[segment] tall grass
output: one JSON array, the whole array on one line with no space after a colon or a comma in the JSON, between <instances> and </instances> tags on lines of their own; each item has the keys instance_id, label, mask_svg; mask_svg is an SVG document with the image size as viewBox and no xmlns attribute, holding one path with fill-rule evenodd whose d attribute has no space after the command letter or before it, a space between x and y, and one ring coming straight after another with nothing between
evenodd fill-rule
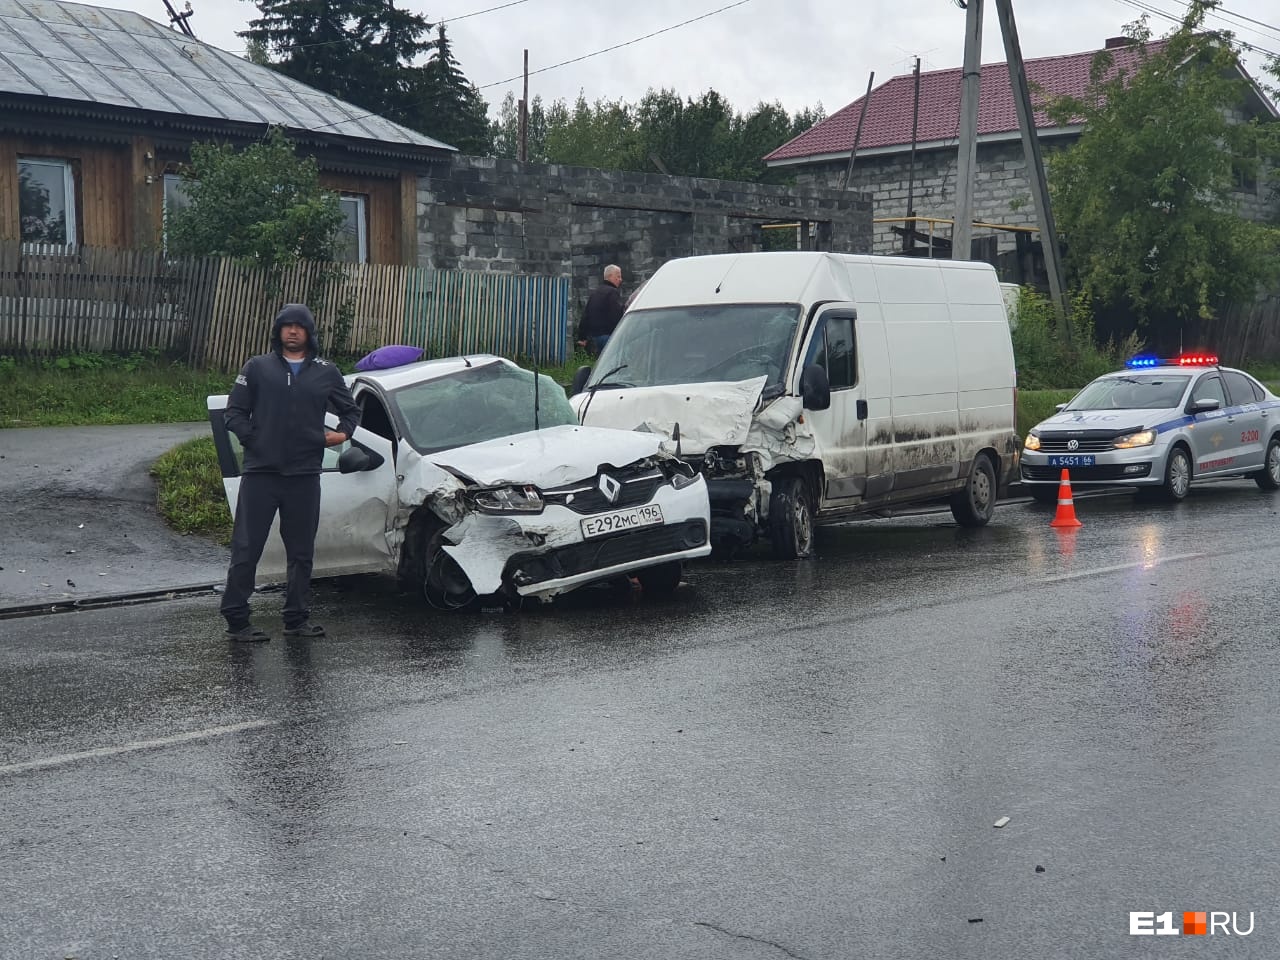
<instances>
[{"instance_id":1,"label":"tall grass","mask_svg":"<svg viewBox=\"0 0 1280 960\"><path fill-rule=\"evenodd\" d=\"M234 376L195 371L180 363L170 363L153 354L122 356L98 354L77 354L44 360L20 362L11 357L0 357L0 427L161 423L203 420L206 416L206 395L228 392Z\"/></svg>"},{"instance_id":2,"label":"tall grass","mask_svg":"<svg viewBox=\"0 0 1280 960\"><path fill-rule=\"evenodd\" d=\"M226 499L215 447L211 437L201 437L186 442L166 452L153 463L150 471L157 483L157 509L167 524L179 533L206 537L224 545L231 543L232 519Z\"/></svg>"}]
</instances>

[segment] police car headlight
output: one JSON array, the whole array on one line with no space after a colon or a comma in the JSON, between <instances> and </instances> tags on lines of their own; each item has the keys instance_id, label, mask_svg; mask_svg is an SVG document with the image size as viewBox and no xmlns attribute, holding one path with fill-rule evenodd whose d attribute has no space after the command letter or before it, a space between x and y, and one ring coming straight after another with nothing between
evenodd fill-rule
<instances>
[{"instance_id":1,"label":"police car headlight","mask_svg":"<svg viewBox=\"0 0 1280 960\"><path fill-rule=\"evenodd\" d=\"M1144 430L1132 434L1120 437L1114 440L1113 444L1116 449L1127 449L1153 445L1157 433L1153 430Z\"/></svg>"},{"instance_id":2,"label":"police car headlight","mask_svg":"<svg viewBox=\"0 0 1280 960\"><path fill-rule=\"evenodd\" d=\"M540 513L544 507L543 500L538 490L533 486L516 487L512 486L480 491L475 494L472 501L481 512L499 514L522 513Z\"/></svg>"},{"instance_id":3,"label":"police car headlight","mask_svg":"<svg viewBox=\"0 0 1280 960\"><path fill-rule=\"evenodd\" d=\"M1024 440L1024 449L1031 451L1038 451L1041 447L1040 439L1035 433L1029 433Z\"/></svg>"}]
</instances>

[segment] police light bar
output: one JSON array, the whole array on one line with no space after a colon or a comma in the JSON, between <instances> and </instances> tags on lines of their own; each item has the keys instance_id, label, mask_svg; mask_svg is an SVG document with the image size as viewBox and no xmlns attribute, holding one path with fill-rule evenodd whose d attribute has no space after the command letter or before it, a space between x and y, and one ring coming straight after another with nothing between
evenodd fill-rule
<instances>
[{"instance_id":1,"label":"police light bar","mask_svg":"<svg viewBox=\"0 0 1280 960\"><path fill-rule=\"evenodd\" d=\"M1212 354L1184 354L1174 358L1161 358L1149 355L1139 355L1132 358L1125 363L1128 368L1135 369L1162 366L1217 366L1220 358Z\"/></svg>"}]
</instances>

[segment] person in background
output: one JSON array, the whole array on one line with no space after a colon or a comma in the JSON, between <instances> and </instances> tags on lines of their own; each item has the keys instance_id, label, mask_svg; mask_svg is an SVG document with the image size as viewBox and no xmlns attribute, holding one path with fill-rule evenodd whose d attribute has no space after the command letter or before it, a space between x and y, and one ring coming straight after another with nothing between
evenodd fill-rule
<instances>
[{"instance_id":1,"label":"person in background","mask_svg":"<svg viewBox=\"0 0 1280 960\"><path fill-rule=\"evenodd\" d=\"M360 421L360 411L336 365L319 358L313 313L303 304L286 304L273 321L270 352L251 358L243 367L228 398L223 421L243 447L243 464L235 513L230 562L220 610L227 623L227 636L234 641L263 642L271 637L250 624L249 600L254 588L257 566L277 511L287 560L287 583L283 613L285 637L323 637L324 627L309 620L310 583L320 504L320 475L325 448L346 442ZM338 418L337 430L326 429L325 411L333 410Z\"/></svg>"},{"instance_id":2,"label":"person in background","mask_svg":"<svg viewBox=\"0 0 1280 960\"><path fill-rule=\"evenodd\" d=\"M596 287L589 296L578 331L577 343L594 356L599 354L614 331L624 312L620 291L622 272L620 266L609 264L603 270L603 282Z\"/></svg>"}]
</instances>

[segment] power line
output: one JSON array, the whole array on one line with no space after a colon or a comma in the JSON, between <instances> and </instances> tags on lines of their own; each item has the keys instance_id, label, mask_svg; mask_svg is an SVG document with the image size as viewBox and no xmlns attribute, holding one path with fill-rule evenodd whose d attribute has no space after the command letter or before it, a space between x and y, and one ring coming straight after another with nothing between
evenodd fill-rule
<instances>
[{"instance_id":1,"label":"power line","mask_svg":"<svg viewBox=\"0 0 1280 960\"><path fill-rule=\"evenodd\" d=\"M1139 0L1115 0L1118 2L1134 8L1146 13L1150 13L1180 24L1182 23L1182 18ZM1280 57L1275 51L1248 42L1236 37L1235 42L1241 47L1249 51L1263 54L1272 57Z\"/></svg>"},{"instance_id":2,"label":"power line","mask_svg":"<svg viewBox=\"0 0 1280 960\"><path fill-rule=\"evenodd\" d=\"M510 0L510 2L450 18L444 17L437 18L436 24L451 24L458 21L508 8L529 1L527 0ZM349 39L345 38L335 40L293 44L281 50L286 51L314 48L321 46L349 43ZM233 52L241 55L247 52L247 49ZM165 0L167 6L168 0Z\"/></svg>"},{"instance_id":3,"label":"power line","mask_svg":"<svg viewBox=\"0 0 1280 960\"><path fill-rule=\"evenodd\" d=\"M653 32L588 54L535 70L530 71L530 75L546 72L567 65L579 62L605 53L610 52L676 29L750 2L750 0L738 0L710 12ZM480 85L479 90L508 83L521 79L525 75L521 74L502 80Z\"/></svg>"},{"instance_id":4,"label":"power line","mask_svg":"<svg viewBox=\"0 0 1280 960\"><path fill-rule=\"evenodd\" d=\"M526 2L528 0L513 0L507 3L451 18L440 17L438 21L446 23L452 23L472 17L500 10Z\"/></svg>"}]
</instances>

